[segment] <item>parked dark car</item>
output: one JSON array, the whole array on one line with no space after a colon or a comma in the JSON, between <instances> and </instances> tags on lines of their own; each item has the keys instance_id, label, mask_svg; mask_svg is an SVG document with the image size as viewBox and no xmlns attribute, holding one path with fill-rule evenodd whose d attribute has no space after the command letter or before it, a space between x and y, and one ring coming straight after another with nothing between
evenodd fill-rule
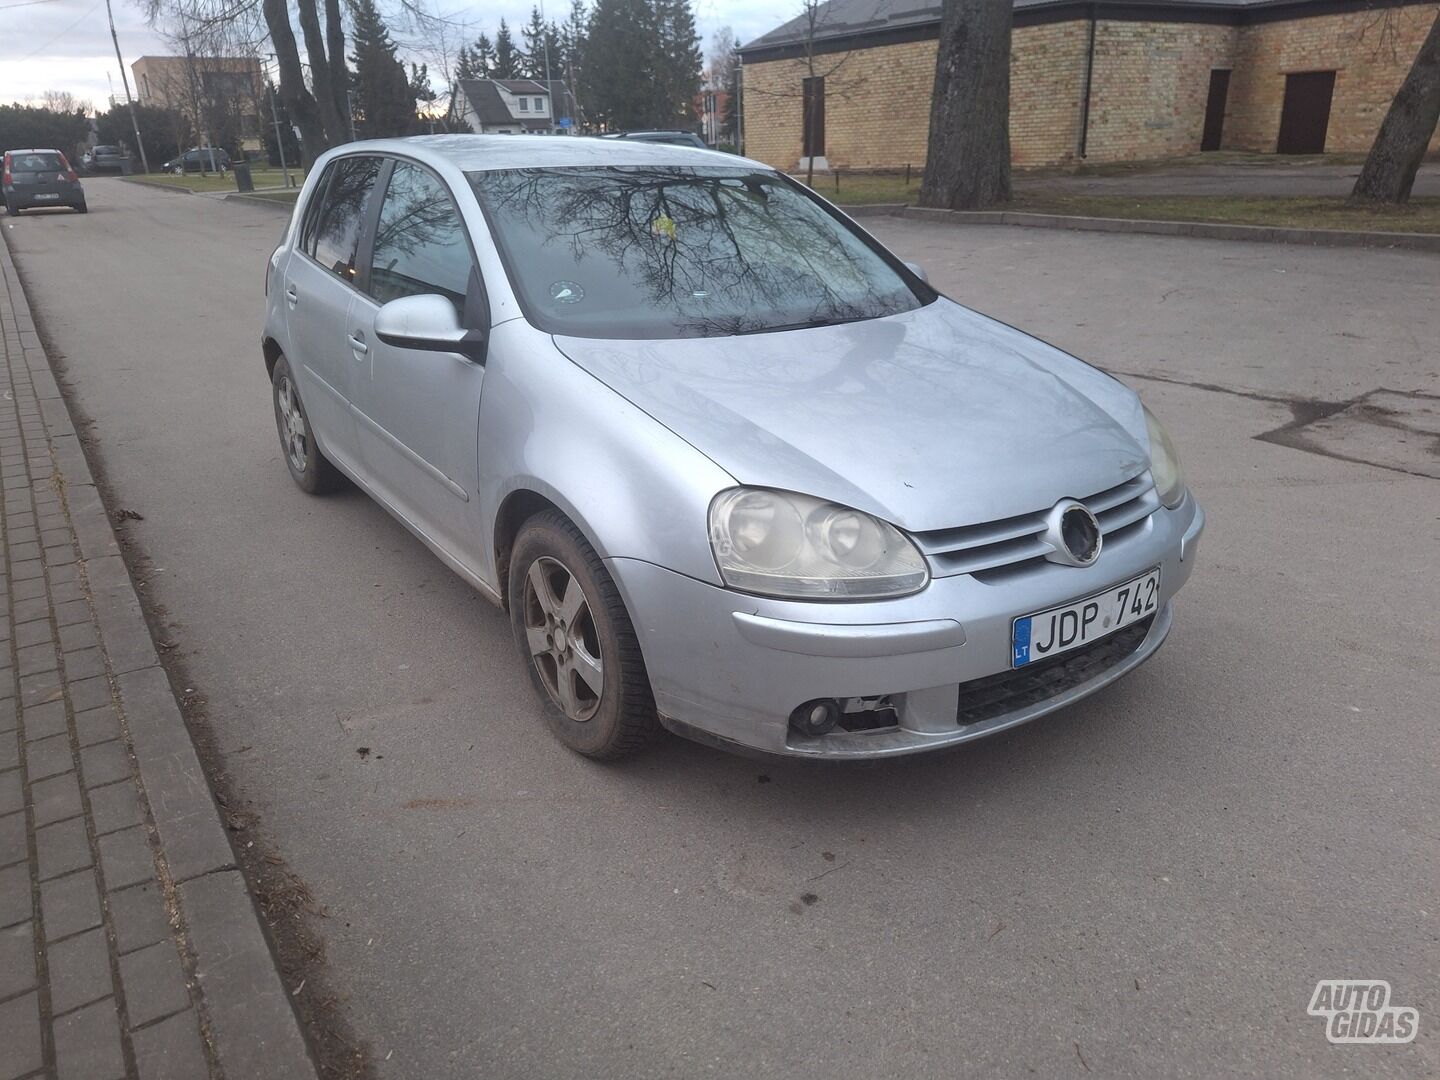
<instances>
[{"instance_id":1,"label":"parked dark car","mask_svg":"<svg viewBox=\"0 0 1440 1080\"><path fill-rule=\"evenodd\" d=\"M13 216L23 210L38 207L67 206L82 214L87 212L85 194L77 174L61 151L54 149L32 149L11 150L4 153L0 174L3 178L3 197L7 212Z\"/></svg>"},{"instance_id":2,"label":"parked dark car","mask_svg":"<svg viewBox=\"0 0 1440 1080\"><path fill-rule=\"evenodd\" d=\"M227 171L230 167L230 158L227 151L218 147L196 147L188 150L182 155L163 164L162 171L178 174L206 171Z\"/></svg>"},{"instance_id":3,"label":"parked dark car","mask_svg":"<svg viewBox=\"0 0 1440 1080\"><path fill-rule=\"evenodd\" d=\"M82 166L89 172L112 172L123 173L129 170L129 156L119 146L109 145L96 145L82 157Z\"/></svg>"},{"instance_id":4,"label":"parked dark car","mask_svg":"<svg viewBox=\"0 0 1440 1080\"><path fill-rule=\"evenodd\" d=\"M704 141L693 132L682 130L648 130L642 131L607 133L601 136L602 138L631 140L654 143L696 147L702 149L709 149Z\"/></svg>"}]
</instances>

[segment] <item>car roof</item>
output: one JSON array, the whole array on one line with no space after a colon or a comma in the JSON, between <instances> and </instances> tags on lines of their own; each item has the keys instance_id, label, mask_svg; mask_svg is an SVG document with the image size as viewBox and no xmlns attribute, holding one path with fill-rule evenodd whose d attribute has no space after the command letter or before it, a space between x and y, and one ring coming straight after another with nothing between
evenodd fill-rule
<instances>
[{"instance_id":1,"label":"car roof","mask_svg":"<svg viewBox=\"0 0 1440 1080\"><path fill-rule=\"evenodd\" d=\"M472 135L429 135L397 139L376 140L347 144L337 149L343 152L367 151L407 154L420 158L446 162L466 172L527 168L590 166L704 166L744 164L769 171L771 166L717 151L641 140L603 139L575 136Z\"/></svg>"},{"instance_id":2,"label":"car roof","mask_svg":"<svg viewBox=\"0 0 1440 1080\"><path fill-rule=\"evenodd\" d=\"M51 153L64 155L60 150L53 148L16 148L5 151L6 155L32 154L43 153Z\"/></svg>"}]
</instances>

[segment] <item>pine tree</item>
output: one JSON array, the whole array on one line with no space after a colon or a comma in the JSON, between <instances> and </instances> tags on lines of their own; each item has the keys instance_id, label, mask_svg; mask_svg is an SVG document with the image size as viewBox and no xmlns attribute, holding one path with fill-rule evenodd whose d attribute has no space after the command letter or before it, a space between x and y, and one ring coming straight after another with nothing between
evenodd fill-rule
<instances>
[{"instance_id":1,"label":"pine tree","mask_svg":"<svg viewBox=\"0 0 1440 1080\"><path fill-rule=\"evenodd\" d=\"M354 53L350 59L353 67L352 83L355 93L357 135L367 138L393 137L410 134L414 130L416 118L415 97L404 67L396 54L396 47L373 0L351 0L352 34Z\"/></svg>"},{"instance_id":2,"label":"pine tree","mask_svg":"<svg viewBox=\"0 0 1440 1080\"><path fill-rule=\"evenodd\" d=\"M457 83L462 80L469 80L483 77L477 68L475 56L469 48L463 45L458 50L452 79Z\"/></svg>"},{"instance_id":3,"label":"pine tree","mask_svg":"<svg viewBox=\"0 0 1440 1080\"><path fill-rule=\"evenodd\" d=\"M474 77L482 79L492 77L495 69L495 49L488 35L481 33L477 38L472 49L471 54L475 67L476 73Z\"/></svg>"},{"instance_id":4,"label":"pine tree","mask_svg":"<svg viewBox=\"0 0 1440 1080\"><path fill-rule=\"evenodd\" d=\"M496 79L515 79L522 76L521 66L523 58L516 46L506 21L501 19L494 46L494 58L491 76Z\"/></svg>"},{"instance_id":5,"label":"pine tree","mask_svg":"<svg viewBox=\"0 0 1440 1080\"><path fill-rule=\"evenodd\" d=\"M653 19L657 29L658 55L656 59L657 81L655 100L656 109L652 122L656 127L670 128L695 122L695 97L700 90L703 53L690 0L654 0L655 8Z\"/></svg>"},{"instance_id":6,"label":"pine tree","mask_svg":"<svg viewBox=\"0 0 1440 1080\"><path fill-rule=\"evenodd\" d=\"M588 37L589 17L584 5L584 0L572 0L570 12L559 32L561 57L562 55L560 77L565 80L572 93L578 92L581 63L587 44Z\"/></svg>"},{"instance_id":7,"label":"pine tree","mask_svg":"<svg viewBox=\"0 0 1440 1080\"><path fill-rule=\"evenodd\" d=\"M547 78L546 47L549 43L547 36L547 29L538 7L533 5L529 21L522 29L523 51L522 64L524 75L541 81ZM554 63L553 56L549 62Z\"/></svg>"},{"instance_id":8,"label":"pine tree","mask_svg":"<svg viewBox=\"0 0 1440 1080\"><path fill-rule=\"evenodd\" d=\"M651 5L645 0L597 0L589 23L588 38L583 57L580 83L589 121L612 130L623 130L650 126L658 87L656 76L656 33Z\"/></svg>"}]
</instances>

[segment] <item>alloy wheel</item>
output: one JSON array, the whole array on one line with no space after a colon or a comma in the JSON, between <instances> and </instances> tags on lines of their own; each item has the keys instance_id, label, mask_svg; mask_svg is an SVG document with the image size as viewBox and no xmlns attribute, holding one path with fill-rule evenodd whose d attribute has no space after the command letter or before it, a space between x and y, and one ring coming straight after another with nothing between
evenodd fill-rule
<instances>
[{"instance_id":1,"label":"alloy wheel","mask_svg":"<svg viewBox=\"0 0 1440 1080\"><path fill-rule=\"evenodd\" d=\"M528 649L548 695L569 719L579 722L589 721L598 711L604 687L604 670L598 635L588 598L578 580L560 561L546 556L534 560L527 573L523 593L523 616Z\"/></svg>"},{"instance_id":2,"label":"alloy wheel","mask_svg":"<svg viewBox=\"0 0 1440 1080\"><path fill-rule=\"evenodd\" d=\"M288 376L282 376L276 385L277 407L281 428L282 439L291 465L297 473L303 473L307 467L308 459L305 419L300 407L299 399L292 382Z\"/></svg>"}]
</instances>

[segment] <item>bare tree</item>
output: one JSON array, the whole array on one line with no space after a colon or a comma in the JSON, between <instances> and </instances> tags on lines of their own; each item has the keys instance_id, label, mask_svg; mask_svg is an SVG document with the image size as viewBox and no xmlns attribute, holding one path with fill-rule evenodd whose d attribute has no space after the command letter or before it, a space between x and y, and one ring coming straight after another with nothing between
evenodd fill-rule
<instances>
[{"instance_id":1,"label":"bare tree","mask_svg":"<svg viewBox=\"0 0 1440 1080\"><path fill-rule=\"evenodd\" d=\"M1371 203L1404 203L1408 201L1419 166L1440 119L1440 13L1433 23L1387 113L1352 191L1352 201Z\"/></svg>"},{"instance_id":2,"label":"bare tree","mask_svg":"<svg viewBox=\"0 0 1440 1080\"><path fill-rule=\"evenodd\" d=\"M77 112L89 114L93 110L90 101L81 99L70 91L47 90L42 93L40 103L41 107L52 112L71 114Z\"/></svg>"},{"instance_id":3,"label":"bare tree","mask_svg":"<svg viewBox=\"0 0 1440 1080\"><path fill-rule=\"evenodd\" d=\"M1009 201L1011 194L1011 161L1009 135L1009 102L1012 0L944 0L931 113L926 164L919 199L922 206L952 209L977 209Z\"/></svg>"}]
</instances>

